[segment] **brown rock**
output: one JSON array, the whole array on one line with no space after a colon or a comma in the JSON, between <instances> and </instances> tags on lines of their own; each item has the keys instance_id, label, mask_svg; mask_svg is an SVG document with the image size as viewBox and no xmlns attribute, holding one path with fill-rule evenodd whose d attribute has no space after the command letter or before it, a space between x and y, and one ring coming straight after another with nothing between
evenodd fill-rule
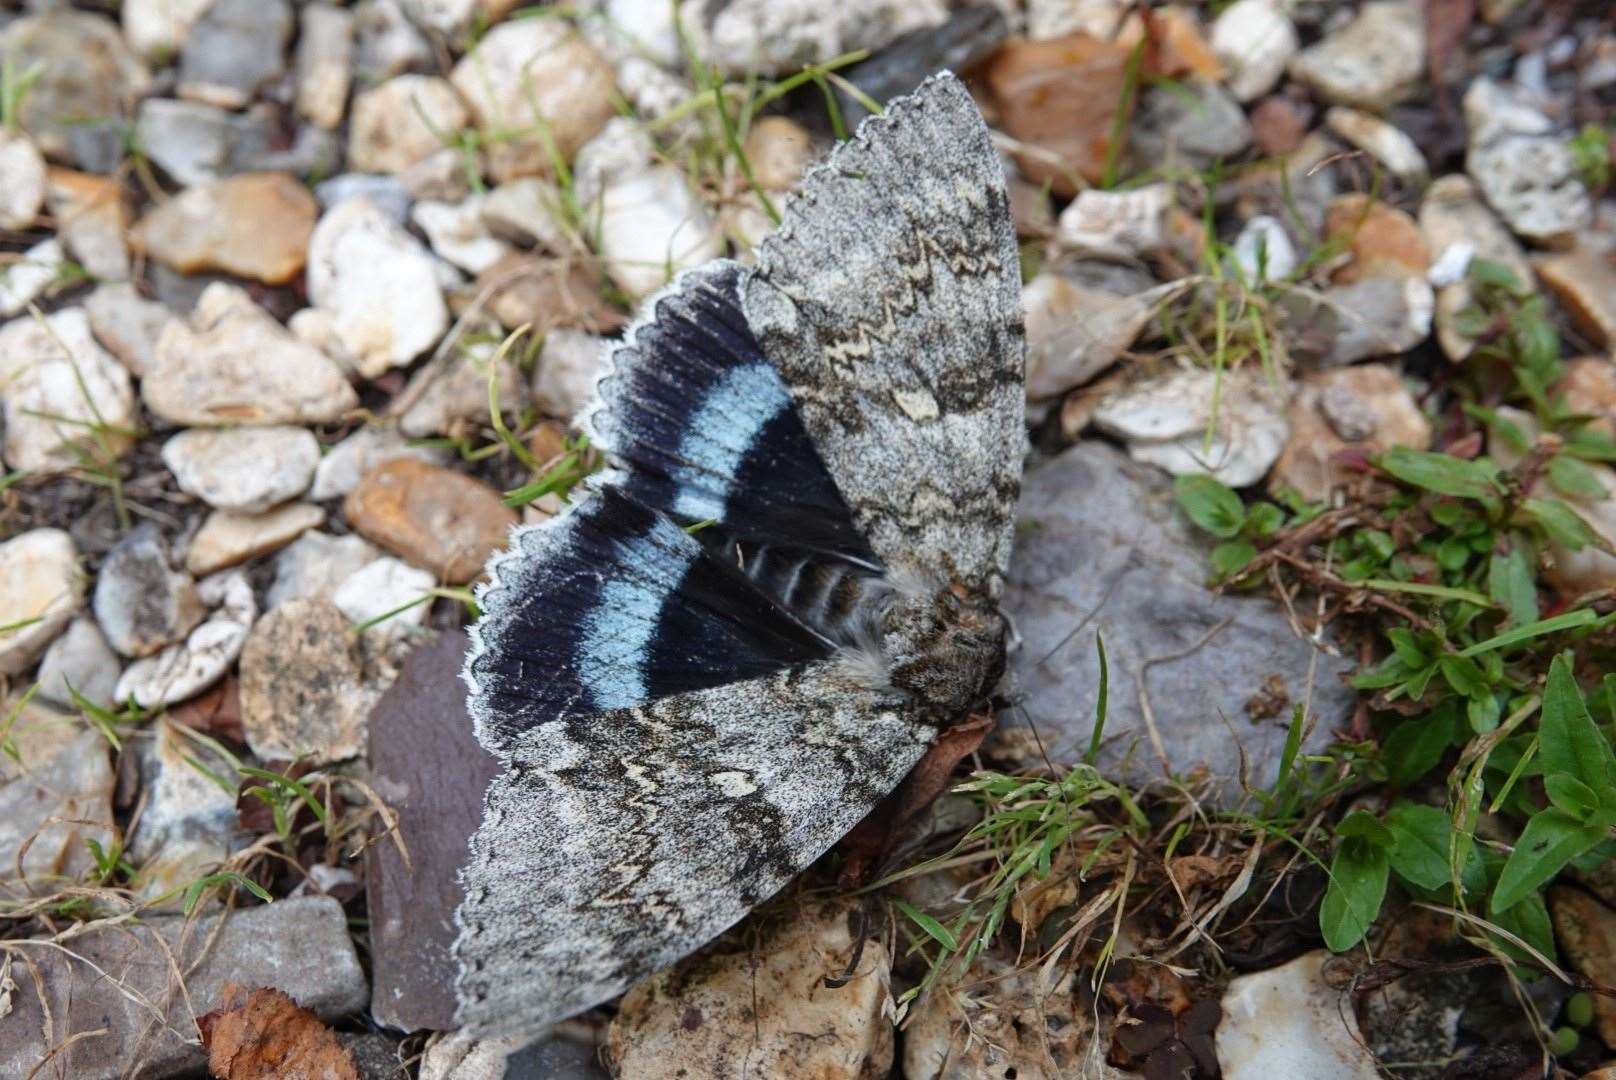
<instances>
[{"instance_id":1,"label":"brown rock","mask_svg":"<svg viewBox=\"0 0 1616 1080\"><path fill-rule=\"evenodd\" d=\"M491 552L503 548L518 517L489 485L453 470L406 458L391 461L367 475L345 501L343 510L354 530L413 564L433 572L452 584L464 584L480 574Z\"/></svg>"},{"instance_id":2,"label":"brown rock","mask_svg":"<svg viewBox=\"0 0 1616 1080\"><path fill-rule=\"evenodd\" d=\"M118 180L53 166L48 173L47 203L68 253L93 276L106 280L123 280L129 277L130 269L126 235L128 216Z\"/></svg>"},{"instance_id":3,"label":"brown rock","mask_svg":"<svg viewBox=\"0 0 1616 1080\"><path fill-rule=\"evenodd\" d=\"M1553 389L1554 393L1564 395L1566 408L1573 413L1590 415L1596 418L1590 425L1608 437L1616 438L1616 364L1609 359L1597 356L1586 356L1566 362L1562 376Z\"/></svg>"},{"instance_id":4,"label":"brown rock","mask_svg":"<svg viewBox=\"0 0 1616 1080\"><path fill-rule=\"evenodd\" d=\"M984 66L983 73L991 104L997 109L1003 130L1030 147L1015 156L1022 174L1033 183L1049 183L1055 192L1072 197L1080 188L1079 177L1091 183L1102 179L1114 117L1123 94L1125 70L1131 50L1124 45L1078 33L1036 43L1022 39L1008 40Z\"/></svg>"},{"instance_id":5,"label":"brown rock","mask_svg":"<svg viewBox=\"0 0 1616 1080\"><path fill-rule=\"evenodd\" d=\"M1350 261L1336 272L1333 279L1337 284L1348 284L1372 277L1424 277L1429 268L1431 259L1429 250L1418 224L1406 212L1362 194L1348 194L1331 201L1326 214L1326 241L1338 243L1350 257Z\"/></svg>"},{"instance_id":6,"label":"brown rock","mask_svg":"<svg viewBox=\"0 0 1616 1080\"><path fill-rule=\"evenodd\" d=\"M1335 486L1351 475L1344 470L1337 456L1350 450L1366 457L1400 445L1422 450L1429 447L1432 428L1394 368L1384 364L1363 364L1304 375L1287 412L1291 435L1268 480L1272 492L1291 486L1310 502L1325 501Z\"/></svg>"},{"instance_id":7,"label":"brown rock","mask_svg":"<svg viewBox=\"0 0 1616 1080\"><path fill-rule=\"evenodd\" d=\"M283 173L250 173L191 188L145 215L132 233L137 248L180 273L222 272L275 285L290 281L302 271L318 211L316 200L294 177Z\"/></svg>"},{"instance_id":8,"label":"brown rock","mask_svg":"<svg viewBox=\"0 0 1616 1080\"><path fill-rule=\"evenodd\" d=\"M744 149L759 185L769 190L785 191L793 187L816 156L812 138L808 131L795 121L783 116L766 116L754 122L747 134Z\"/></svg>"},{"instance_id":9,"label":"brown rock","mask_svg":"<svg viewBox=\"0 0 1616 1080\"><path fill-rule=\"evenodd\" d=\"M373 699L364 684L360 642L349 619L331 602L319 598L290 600L269 612L255 624L241 653L239 676L241 722L250 748L264 761L288 761L308 755L316 764L341 760L359 755L365 744L365 720Z\"/></svg>"},{"instance_id":10,"label":"brown rock","mask_svg":"<svg viewBox=\"0 0 1616 1080\"><path fill-rule=\"evenodd\" d=\"M1579 244L1568 251L1539 258L1536 262L1537 271L1543 282L1567 309L1578 326L1596 345L1616 350L1616 260L1616 252L1606 252L1585 244Z\"/></svg>"},{"instance_id":11,"label":"brown rock","mask_svg":"<svg viewBox=\"0 0 1616 1080\"><path fill-rule=\"evenodd\" d=\"M1557 942L1566 957L1577 971L1606 986L1616 982L1616 912L1581 890L1563 885L1549 889L1548 900ZM1616 1000L1600 995L1592 995L1595 1007L1596 1027L1600 1037L1607 1047L1616 1048Z\"/></svg>"},{"instance_id":12,"label":"brown rock","mask_svg":"<svg viewBox=\"0 0 1616 1080\"><path fill-rule=\"evenodd\" d=\"M194 536L186 556L186 568L200 577L283 547L308 530L322 524L325 518L324 510L310 503L290 502L265 512L256 514L224 509L214 510Z\"/></svg>"},{"instance_id":13,"label":"brown rock","mask_svg":"<svg viewBox=\"0 0 1616 1080\"><path fill-rule=\"evenodd\" d=\"M581 267L558 261L514 253L505 256L481 274L477 279L478 291L490 290L486 306L507 330L513 330L524 325L531 325L533 334L540 335L554 328L580 329L593 333L611 333L627 323L625 316L604 299L599 282Z\"/></svg>"},{"instance_id":14,"label":"brown rock","mask_svg":"<svg viewBox=\"0 0 1616 1080\"><path fill-rule=\"evenodd\" d=\"M87 840L106 846L117 836L111 809L113 778L107 745L97 730L78 726L76 718L36 709L7 726L23 728L15 733L20 738L34 723L47 723L72 736L52 757L18 774L0 779L0 891L12 899L18 895L47 895L73 883L93 867ZM0 1071L5 1067L5 1040L0 1040Z\"/></svg>"},{"instance_id":15,"label":"brown rock","mask_svg":"<svg viewBox=\"0 0 1616 1080\"><path fill-rule=\"evenodd\" d=\"M1282 95L1274 95L1263 99L1251 112L1249 118L1253 131L1254 143L1265 157L1292 153L1301 146L1308 130L1311 109Z\"/></svg>"}]
</instances>

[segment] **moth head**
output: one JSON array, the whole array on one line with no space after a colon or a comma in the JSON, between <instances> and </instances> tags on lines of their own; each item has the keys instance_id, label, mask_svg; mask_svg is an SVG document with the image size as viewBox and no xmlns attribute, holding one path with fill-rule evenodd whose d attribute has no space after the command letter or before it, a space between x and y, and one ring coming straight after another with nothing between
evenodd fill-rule
<instances>
[{"instance_id":1,"label":"moth head","mask_svg":"<svg viewBox=\"0 0 1616 1080\"><path fill-rule=\"evenodd\" d=\"M923 593L899 592L893 598L882 620L882 651L892 686L916 695L924 703L944 714L957 715L969 709L988 693L1004 672L1006 624L998 609L986 598L954 586Z\"/></svg>"}]
</instances>

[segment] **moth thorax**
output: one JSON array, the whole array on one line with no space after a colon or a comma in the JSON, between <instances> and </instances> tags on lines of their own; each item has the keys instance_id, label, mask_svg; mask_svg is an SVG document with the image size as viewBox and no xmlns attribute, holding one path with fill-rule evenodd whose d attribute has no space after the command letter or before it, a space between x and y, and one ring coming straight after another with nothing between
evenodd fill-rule
<instances>
[{"instance_id":1,"label":"moth thorax","mask_svg":"<svg viewBox=\"0 0 1616 1080\"><path fill-rule=\"evenodd\" d=\"M883 622L882 648L892 685L915 695L946 718L961 715L985 698L1004 671L1006 623L995 607L947 588L927 595L895 594Z\"/></svg>"}]
</instances>

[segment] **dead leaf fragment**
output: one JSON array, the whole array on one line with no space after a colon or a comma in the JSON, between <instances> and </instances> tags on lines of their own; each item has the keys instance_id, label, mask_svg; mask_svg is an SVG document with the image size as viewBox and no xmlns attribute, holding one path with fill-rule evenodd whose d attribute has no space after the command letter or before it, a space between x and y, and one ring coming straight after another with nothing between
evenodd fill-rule
<instances>
[{"instance_id":1,"label":"dead leaf fragment","mask_svg":"<svg viewBox=\"0 0 1616 1080\"><path fill-rule=\"evenodd\" d=\"M209 1056L210 1075L218 1080L360 1080L353 1060L334 1035L312 1012L299 1006L289 995L272 988L251 989L227 983L223 990L221 1006L197 1019L202 1043Z\"/></svg>"}]
</instances>

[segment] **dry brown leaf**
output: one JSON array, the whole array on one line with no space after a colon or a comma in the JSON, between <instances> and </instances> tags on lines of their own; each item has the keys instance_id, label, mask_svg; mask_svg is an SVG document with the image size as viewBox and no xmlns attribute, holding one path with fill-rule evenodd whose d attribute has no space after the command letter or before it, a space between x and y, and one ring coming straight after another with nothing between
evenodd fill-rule
<instances>
[{"instance_id":1,"label":"dry brown leaf","mask_svg":"<svg viewBox=\"0 0 1616 1080\"><path fill-rule=\"evenodd\" d=\"M208 1052L210 1075L218 1080L360 1080L352 1059L333 1034L312 1012L299 1006L289 995L272 988L250 989L231 983L224 986L221 1007L197 1019L204 1050Z\"/></svg>"}]
</instances>

